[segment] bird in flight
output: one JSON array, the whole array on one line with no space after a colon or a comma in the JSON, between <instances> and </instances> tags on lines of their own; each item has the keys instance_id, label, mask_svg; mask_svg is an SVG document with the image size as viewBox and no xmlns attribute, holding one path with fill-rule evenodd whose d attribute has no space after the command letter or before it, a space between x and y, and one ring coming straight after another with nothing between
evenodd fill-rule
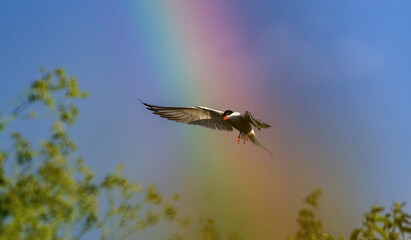
<instances>
[{"instance_id":1,"label":"bird in flight","mask_svg":"<svg viewBox=\"0 0 411 240\"><path fill-rule=\"evenodd\" d=\"M238 140L238 144L243 139L245 144L247 140L251 140L252 143L262 148L272 155L272 153L258 140L252 127L254 126L259 130L269 128L270 126L254 116L248 110L243 114L231 110L221 111L201 106L187 107L165 107L152 105L144 102L139 99L139 101L155 114L167 119L182 123L202 126L207 128L225 131L233 131L233 127L239 131Z\"/></svg>"}]
</instances>

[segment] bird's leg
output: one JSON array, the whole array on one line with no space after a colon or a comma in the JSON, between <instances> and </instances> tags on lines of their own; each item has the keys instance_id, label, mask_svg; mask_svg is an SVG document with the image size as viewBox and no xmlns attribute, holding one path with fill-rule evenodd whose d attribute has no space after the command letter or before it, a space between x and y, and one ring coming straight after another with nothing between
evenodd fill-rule
<instances>
[{"instance_id":1,"label":"bird's leg","mask_svg":"<svg viewBox=\"0 0 411 240\"><path fill-rule=\"evenodd\" d=\"M246 134L244 141L244 145L246 143L248 135L250 135L248 134L250 133Z\"/></svg>"},{"instance_id":2,"label":"bird's leg","mask_svg":"<svg viewBox=\"0 0 411 240\"><path fill-rule=\"evenodd\" d=\"M239 132L238 139L238 143L240 143L241 139L240 137L241 133L242 132Z\"/></svg>"}]
</instances>

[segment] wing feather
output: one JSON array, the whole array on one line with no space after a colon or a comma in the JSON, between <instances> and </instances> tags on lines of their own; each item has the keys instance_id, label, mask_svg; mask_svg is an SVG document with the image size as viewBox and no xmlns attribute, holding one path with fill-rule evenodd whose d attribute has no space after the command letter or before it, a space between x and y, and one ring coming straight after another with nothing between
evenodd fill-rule
<instances>
[{"instance_id":1,"label":"wing feather","mask_svg":"<svg viewBox=\"0 0 411 240\"><path fill-rule=\"evenodd\" d=\"M271 127L271 126L254 116L251 112L247 111L244 113L244 117L247 119L249 119L253 126L254 126L259 130L260 130Z\"/></svg>"},{"instance_id":2,"label":"wing feather","mask_svg":"<svg viewBox=\"0 0 411 240\"><path fill-rule=\"evenodd\" d=\"M152 111L154 114L158 115L163 118L182 123L202 126L207 128L225 131L232 131L233 129L232 125L227 121L223 121L223 112L221 111L199 106L189 107L170 107L158 106L145 103L140 100L141 103L146 106L148 110Z\"/></svg>"}]
</instances>

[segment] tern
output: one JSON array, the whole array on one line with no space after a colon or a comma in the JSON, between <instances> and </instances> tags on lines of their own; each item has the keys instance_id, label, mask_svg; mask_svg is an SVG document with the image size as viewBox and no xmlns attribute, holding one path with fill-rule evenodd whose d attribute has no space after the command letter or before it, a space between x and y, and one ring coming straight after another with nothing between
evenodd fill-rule
<instances>
[{"instance_id":1,"label":"tern","mask_svg":"<svg viewBox=\"0 0 411 240\"><path fill-rule=\"evenodd\" d=\"M259 140L254 133L253 126L259 130L263 130L271 126L263 122L248 111L243 114L230 110L222 111L200 106L188 107L167 107L148 104L139 99L140 102L149 110L163 118L182 123L201 126L212 129L224 131L233 131L233 127L239 131L238 140L239 144L242 138L245 144L247 140L251 140L251 142L267 151L271 156L272 154Z\"/></svg>"}]
</instances>

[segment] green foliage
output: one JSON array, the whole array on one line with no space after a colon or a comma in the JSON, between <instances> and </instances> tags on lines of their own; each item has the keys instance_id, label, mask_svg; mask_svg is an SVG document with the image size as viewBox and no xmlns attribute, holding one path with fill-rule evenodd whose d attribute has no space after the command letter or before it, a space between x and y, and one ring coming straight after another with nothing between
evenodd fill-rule
<instances>
[{"instance_id":1,"label":"green foliage","mask_svg":"<svg viewBox=\"0 0 411 240\"><path fill-rule=\"evenodd\" d=\"M334 239L327 234L324 234L322 228L322 221L316 218L315 212L318 208L318 201L322 193L321 189L317 189L307 196L304 200L306 206L299 211L299 215L297 220L299 227L298 231L296 233L295 240L311 240L330 239Z\"/></svg>"},{"instance_id":2,"label":"green foliage","mask_svg":"<svg viewBox=\"0 0 411 240\"><path fill-rule=\"evenodd\" d=\"M350 240L402 240L411 239L411 215L406 213L403 211L404 203L394 203L391 209L391 212L385 212L383 207L376 205L372 206L371 210L365 213L362 228L355 228L350 235ZM315 211L318 207L318 201L321 195L321 190L315 190L303 200L307 206L300 210L297 220L299 227L295 239L298 240L316 240L320 239L327 240L335 239L330 235L322 232L322 221L316 218ZM345 238L341 237L339 239L343 240ZM291 239L290 235L287 239Z\"/></svg>"},{"instance_id":3,"label":"green foliage","mask_svg":"<svg viewBox=\"0 0 411 240\"><path fill-rule=\"evenodd\" d=\"M77 80L73 77L67 77L62 68L51 72L42 71L42 77L34 81L30 88L24 91L6 105L0 112L0 135L4 132L9 123L18 119L34 119L42 117L49 117L53 119L49 137L40 141L38 145L32 143L19 132L11 133L12 148L8 150L0 150L0 239L80 239L88 232L95 230L101 231L101 239L124 239L141 230L154 225L162 219L186 225L187 219L179 218L174 202L179 199L176 195L167 200L159 193L153 185L143 188L140 183L131 181L121 174L122 166L104 178L102 182L96 181L90 168L86 166L82 158L75 155L76 145L67 133L66 128L74 124L79 111L72 101L87 97L87 93L78 88ZM100 195L107 201L107 210L98 208Z\"/></svg>"},{"instance_id":4,"label":"green foliage","mask_svg":"<svg viewBox=\"0 0 411 240\"><path fill-rule=\"evenodd\" d=\"M210 219L201 221L202 222L201 237L202 240L219 240L220 238L217 229L215 228L214 221Z\"/></svg>"},{"instance_id":5,"label":"green foliage","mask_svg":"<svg viewBox=\"0 0 411 240\"><path fill-rule=\"evenodd\" d=\"M104 189L107 196L109 209L105 212L102 221L98 223L102 231L101 239L125 239L138 231L143 230L156 224L161 219L183 224L183 220L178 217L176 209L172 202L173 197L166 201L161 201L162 196L152 184L142 190L141 184L131 182L125 177L120 174L124 166L120 165L114 173L107 175L100 185L101 189ZM137 198L140 197L145 200L139 201ZM139 196L141 194L144 196Z\"/></svg>"},{"instance_id":6,"label":"green foliage","mask_svg":"<svg viewBox=\"0 0 411 240\"><path fill-rule=\"evenodd\" d=\"M42 140L37 147L32 145L19 131L11 134L13 144L12 150L6 151L1 151L1 171L0 175L2 182L0 189L0 239L75 239L80 237L97 223L97 202L98 190L96 185L91 182L92 178L91 171L77 171L81 169L88 169L79 158L74 156L76 146L65 131L65 126L73 122L78 111L74 111L74 105L70 105L69 111L65 114L71 122L62 117L54 119L50 135L46 140ZM81 98L87 95L78 89L77 85L71 86L65 83L64 71L58 69L51 73L43 73L42 78L34 81L30 88L9 105L12 107L10 115L0 114L0 119L8 119L2 123L8 123L14 120L27 117L34 118L33 109L28 113L24 110L37 103L47 106L51 114L56 107L56 99L62 99L60 92L65 91L70 98ZM59 101L57 108L66 109L67 101ZM4 169L6 161L11 161L10 169ZM71 77L69 82L76 82L75 78ZM71 94L74 90L78 95ZM4 124L3 130L8 124Z\"/></svg>"},{"instance_id":7,"label":"green foliage","mask_svg":"<svg viewBox=\"0 0 411 240\"><path fill-rule=\"evenodd\" d=\"M384 208L375 204L371 209L371 210L365 213L362 228L355 229L350 236L350 240L374 239L395 240L400 240L411 239L411 216L403 211L404 203L394 203L392 207L390 212L384 212Z\"/></svg>"},{"instance_id":8,"label":"green foliage","mask_svg":"<svg viewBox=\"0 0 411 240\"><path fill-rule=\"evenodd\" d=\"M216 228L215 221L211 219L200 219L199 221L200 225L193 231L198 234L197 235L195 239L204 240L221 240L225 239L230 240L241 240L242 238L236 233L232 233L221 237L220 231ZM178 234L174 234L167 238L167 240L183 240L186 238L180 237L182 236Z\"/></svg>"}]
</instances>

